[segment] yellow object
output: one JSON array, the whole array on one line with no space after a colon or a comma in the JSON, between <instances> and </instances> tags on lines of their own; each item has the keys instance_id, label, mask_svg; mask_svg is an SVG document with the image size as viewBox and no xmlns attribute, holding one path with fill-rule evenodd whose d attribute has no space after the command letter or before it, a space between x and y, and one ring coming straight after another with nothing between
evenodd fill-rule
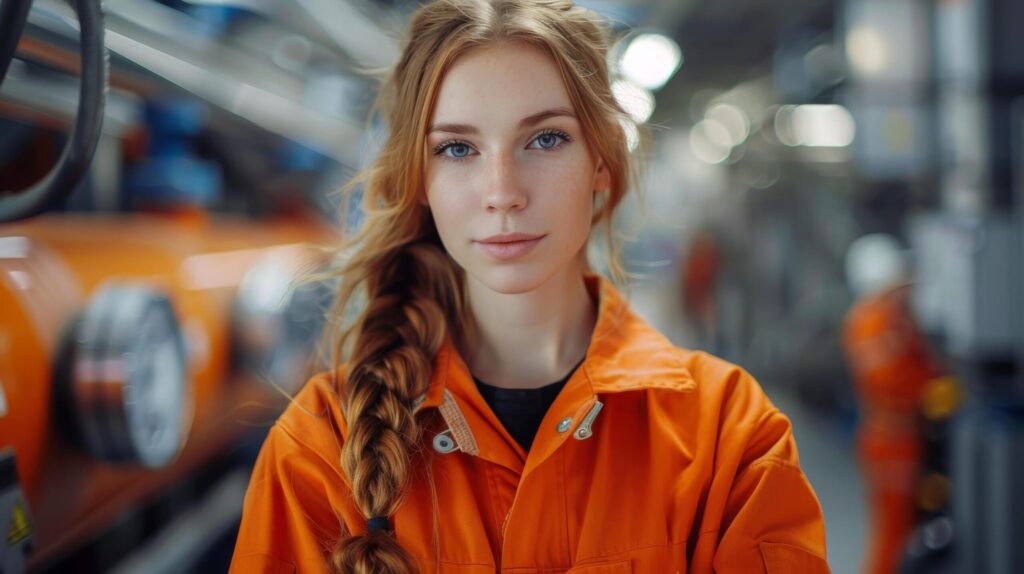
<instances>
[{"instance_id":1,"label":"yellow object","mask_svg":"<svg viewBox=\"0 0 1024 574\"><path fill-rule=\"evenodd\" d=\"M32 533L32 528L22 502L16 502L13 510L11 522L7 536L7 542L8 546L12 546L29 537Z\"/></svg>"},{"instance_id":2,"label":"yellow object","mask_svg":"<svg viewBox=\"0 0 1024 574\"><path fill-rule=\"evenodd\" d=\"M950 375L933 379L927 383L922 394L921 405L924 416L931 420L941 420L949 417L959 406L962 400L962 394L960 386L956 379Z\"/></svg>"}]
</instances>

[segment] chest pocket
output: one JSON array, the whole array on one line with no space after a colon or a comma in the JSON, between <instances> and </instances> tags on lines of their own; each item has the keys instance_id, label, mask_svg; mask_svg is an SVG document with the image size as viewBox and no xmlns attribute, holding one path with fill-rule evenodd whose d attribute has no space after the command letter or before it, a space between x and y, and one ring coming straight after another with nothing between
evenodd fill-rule
<instances>
[{"instance_id":1,"label":"chest pocket","mask_svg":"<svg viewBox=\"0 0 1024 574\"><path fill-rule=\"evenodd\" d=\"M597 564L583 565L575 567L569 570L566 574L630 574L632 571L631 562L627 560L617 562Z\"/></svg>"}]
</instances>

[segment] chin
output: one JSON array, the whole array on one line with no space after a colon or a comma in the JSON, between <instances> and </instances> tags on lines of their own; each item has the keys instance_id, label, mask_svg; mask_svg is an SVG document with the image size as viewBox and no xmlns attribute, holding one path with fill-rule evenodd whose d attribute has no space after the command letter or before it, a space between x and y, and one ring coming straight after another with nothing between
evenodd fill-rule
<instances>
[{"instance_id":1,"label":"chin","mask_svg":"<svg viewBox=\"0 0 1024 574\"><path fill-rule=\"evenodd\" d=\"M498 293L510 295L528 293L540 287L553 274L535 264L516 263L512 264L489 264L466 270L468 275L491 290Z\"/></svg>"}]
</instances>

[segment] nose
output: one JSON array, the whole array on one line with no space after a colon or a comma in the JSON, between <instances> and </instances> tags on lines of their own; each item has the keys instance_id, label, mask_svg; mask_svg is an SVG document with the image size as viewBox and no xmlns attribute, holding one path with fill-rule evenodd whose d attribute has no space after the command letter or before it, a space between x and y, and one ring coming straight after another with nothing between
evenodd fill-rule
<instances>
[{"instance_id":1,"label":"nose","mask_svg":"<svg viewBox=\"0 0 1024 574\"><path fill-rule=\"evenodd\" d=\"M494 157L489 166L489 176L487 180L487 188L484 194L484 208L489 212L505 212L524 209L527 204L527 194L518 180L516 160L513 154L503 153Z\"/></svg>"}]
</instances>

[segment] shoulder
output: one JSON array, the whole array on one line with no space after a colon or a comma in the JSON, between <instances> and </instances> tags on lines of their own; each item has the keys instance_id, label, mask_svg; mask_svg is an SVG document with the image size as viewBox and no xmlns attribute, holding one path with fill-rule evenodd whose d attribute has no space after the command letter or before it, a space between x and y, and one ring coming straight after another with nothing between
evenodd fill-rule
<instances>
[{"instance_id":1,"label":"shoulder","mask_svg":"<svg viewBox=\"0 0 1024 574\"><path fill-rule=\"evenodd\" d=\"M744 368L732 362L706 352L667 344L652 347L647 364L636 360L638 367L630 376L641 373L643 381L637 387L646 389L647 417L657 412L664 420L660 428L669 429L673 428L706 444L714 444L740 450L762 432L778 437L789 432L789 421L772 402L756 378ZM655 370L651 364L661 366Z\"/></svg>"},{"instance_id":2,"label":"shoulder","mask_svg":"<svg viewBox=\"0 0 1024 574\"><path fill-rule=\"evenodd\" d=\"M705 435L714 434L719 453L728 458L734 457L738 467L743 468L750 465L773 464L799 470L799 461L789 418L773 403L754 376L738 365L705 352L686 351L688 368L696 381L697 405L701 429Z\"/></svg>"},{"instance_id":3,"label":"shoulder","mask_svg":"<svg viewBox=\"0 0 1024 574\"><path fill-rule=\"evenodd\" d=\"M312 376L295 396L277 420L271 433L281 442L288 443L307 455L314 455L333 465L340 459L342 441L347 431L342 412L339 390L344 371L340 368L334 371L325 371Z\"/></svg>"},{"instance_id":4,"label":"shoulder","mask_svg":"<svg viewBox=\"0 0 1024 574\"><path fill-rule=\"evenodd\" d=\"M591 343L586 364L588 375L595 391L600 394L637 390L648 390L648 395L660 397L670 402L691 405L698 401L704 410L717 404L732 405L751 411L762 411L773 408L754 377L740 366L708 353L676 345L639 315L613 290L607 287L602 295L605 299Z\"/></svg>"},{"instance_id":5,"label":"shoulder","mask_svg":"<svg viewBox=\"0 0 1024 574\"><path fill-rule=\"evenodd\" d=\"M774 406L755 377L744 368L734 363L706 352L678 348L684 364L695 382L695 386L702 402L718 403L753 414L776 410Z\"/></svg>"},{"instance_id":6,"label":"shoulder","mask_svg":"<svg viewBox=\"0 0 1024 574\"><path fill-rule=\"evenodd\" d=\"M326 572L324 556L351 524L358 524L362 518L340 464L341 439L336 426L339 419L339 405L331 384L331 375L324 373L311 378L272 427L261 448L246 492L242 518L232 564L232 572L273 571Z\"/></svg>"},{"instance_id":7,"label":"shoulder","mask_svg":"<svg viewBox=\"0 0 1024 574\"><path fill-rule=\"evenodd\" d=\"M745 369L729 361L706 352L690 349L676 345L636 313L614 292L609 291L606 296L609 302L593 335L585 369L597 394L618 394L627 391L643 390L648 399L667 409L675 419L691 421L698 416L705 421L721 417L731 423L755 421L769 413L777 411L755 378Z\"/></svg>"}]
</instances>

